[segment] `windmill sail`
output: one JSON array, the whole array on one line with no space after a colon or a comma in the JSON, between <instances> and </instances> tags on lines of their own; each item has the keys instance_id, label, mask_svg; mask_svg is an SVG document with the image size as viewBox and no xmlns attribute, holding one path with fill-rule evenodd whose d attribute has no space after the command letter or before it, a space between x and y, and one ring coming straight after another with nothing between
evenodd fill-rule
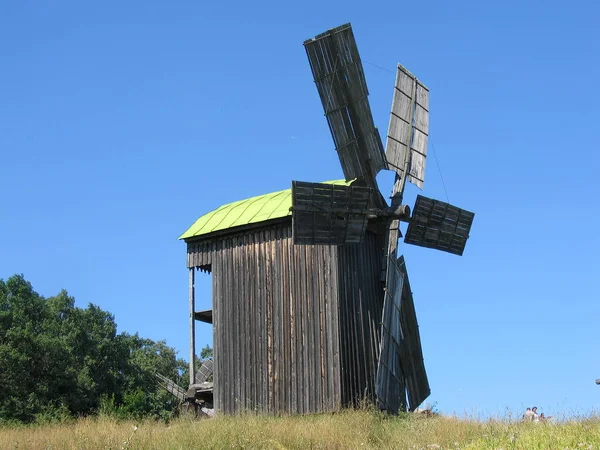
<instances>
[{"instance_id":1,"label":"windmill sail","mask_svg":"<svg viewBox=\"0 0 600 450\"><path fill-rule=\"evenodd\" d=\"M403 338L400 349L400 358L403 370L408 398L408 411L414 411L430 394L430 389L424 364L417 318L405 263L403 255L398 260L398 267L402 275L403 281L401 307L401 326L403 333Z\"/></svg>"},{"instance_id":2,"label":"windmill sail","mask_svg":"<svg viewBox=\"0 0 600 450\"><path fill-rule=\"evenodd\" d=\"M214 363L212 359L206 359L203 363L199 370L195 373L195 383L199 384L207 381L213 373L214 367Z\"/></svg>"},{"instance_id":3,"label":"windmill sail","mask_svg":"<svg viewBox=\"0 0 600 450\"><path fill-rule=\"evenodd\" d=\"M389 167L397 173L400 179L404 178L405 167L408 162L408 176L407 180L423 189L427 151L427 144L429 132L429 90L413 75L402 65L398 64L391 112L386 145L386 156ZM399 190L395 187L394 194Z\"/></svg>"},{"instance_id":4,"label":"windmill sail","mask_svg":"<svg viewBox=\"0 0 600 450\"><path fill-rule=\"evenodd\" d=\"M183 402L186 396L186 391L178 385L173 381L163 375L159 373L155 373L155 376L158 378L160 386L162 387L178 399Z\"/></svg>"},{"instance_id":5,"label":"windmill sail","mask_svg":"<svg viewBox=\"0 0 600 450\"><path fill-rule=\"evenodd\" d=\"M400 410L414 411L430 394L430 389L424 364L417 318L403 255L396 261L391 254L388 260L386 285L381 330L381 344L376 379L376 395L379 406L391 413L396 413Z\"/></svg>"},{"instance_id":6,"label":"windmill sail","mask_svg":"<svg viewBox=\"0 0 600 450\"><path fill-rule=\"evenodd\" d=\"M418 195L404 241L409 244L440 250L459 255L463 254L474 218L474 213L457 207L441 201Z\"/></svg>"},{"instance_id":7,"label":"windmill sail","mask_svg":"<svg viewBox=\"0 0 600 450\"><path fill-rule=\"evenodd\" d=\"M292 220L293 240L295 244L314 245L338 245L361 242L364 236L368 220L369 207L372 196L372 188L360 186L350 186L292 181L292 205L293 213Z\"/></svg>"},{"instance_id":8,"label":"windmill sail","mask_svg":"<svg viewBox=\"0 0 600 450\"><path fill-rule=\"evenodd\" d=\"M395 414L406 408L406 399L405 378L400 360L401 350L401 343L403 339L403 334L401 326L401 304L403 288L403 277L394 256L390 255L388 259L385 293L382 318L380 353L378 363L375 388L377 400L380 408Z\"/></svg>"},{"instance_id":9,"label":"windmill sail","mask_svg":"<svg viewBox=\"0 0 600 450\"><path fill-rule=\"evenodd\" d=\"M350 24L346 24L330 30L304 42L312 72L346 180L359 179L364 181L368 187L377 188L376 176L379 171L387 168L386 158L379 133L374 124L368 98L368 90L358 50Z\"/></svg>"}]
</instances>

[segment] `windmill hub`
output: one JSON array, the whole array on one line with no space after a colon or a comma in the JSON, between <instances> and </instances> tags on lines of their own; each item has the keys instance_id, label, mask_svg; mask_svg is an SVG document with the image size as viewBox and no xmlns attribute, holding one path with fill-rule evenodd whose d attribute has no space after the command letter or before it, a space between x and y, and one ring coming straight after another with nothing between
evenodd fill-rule
<instances>
[{"instance_id":1,"label":"windmill hub","mask_svg":"<svg viewBox=\"0 0 600 450\"><path fill-rule=\"evenodd\" d=\"M402 221L406 222L410 222L410 215L411 211L410 206L406 205L399 205L389 209L389 217Z\"/></svg>"}]
</instances>

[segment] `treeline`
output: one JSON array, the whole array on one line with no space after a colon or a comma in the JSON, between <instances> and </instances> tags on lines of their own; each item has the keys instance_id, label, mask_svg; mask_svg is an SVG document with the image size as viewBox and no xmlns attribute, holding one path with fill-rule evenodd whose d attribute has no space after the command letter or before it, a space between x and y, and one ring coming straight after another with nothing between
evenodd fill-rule
<instances>
[{"instance_id":1,"label":"treeline","mask_svg":"<svg viewBox=\"0 0 600 450\"><path fill-rule=\"evenodd\" d=\"M21 276L15 275L6 280L0 280L0 422L15 421L27 422L55 420L104 413L126 418L153 417L167 419L174 415L177 400L157 385L154 373L158 371L187 389L187 362L176 357L176 352L164 342L145 339L136 334L118 333L114 316L91 303L85 310L74 306L74 299L64 291L53 297L45 298L34 291L31 284ZM205 348L202 355L209 354Z\"/></svg>"}]
</instances>

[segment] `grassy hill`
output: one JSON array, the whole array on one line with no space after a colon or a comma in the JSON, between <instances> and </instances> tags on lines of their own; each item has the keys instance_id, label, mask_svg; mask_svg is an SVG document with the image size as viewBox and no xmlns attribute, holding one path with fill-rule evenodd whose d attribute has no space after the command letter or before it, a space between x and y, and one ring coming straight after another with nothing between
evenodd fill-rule
<instances>
[{"instance_id":1,"label":"grassy hill","mask_svg":"<svg viewBox=\"0 0 600 450\"><path fill-rule=\"evenodd\" d=\"M263 417L251 416L223 417L207 420L194 420L181 418L170 423L117 421L106 417L83 419L57 424L0 427L0 448L5 449L192 449L198 448L261 449L502 449L574 449L600 449L600 418L596 417L581 420L556 423L520 423L505 421L478 422L446 417L427 418L415 415L391 417L370 411L346 411L338 414L297 417Z\"/></svg>"}]
</instances>

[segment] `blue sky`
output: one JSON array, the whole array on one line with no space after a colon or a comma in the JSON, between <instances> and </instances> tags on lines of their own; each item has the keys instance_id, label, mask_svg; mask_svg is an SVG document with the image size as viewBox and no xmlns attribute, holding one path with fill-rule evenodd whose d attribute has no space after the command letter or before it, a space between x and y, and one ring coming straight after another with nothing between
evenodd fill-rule
<instances>
[{"instance_id":1,"label":"blue sky","mask_svg":"<svg viewBox=\"0 0 600 450\"><path fill-rule=\"evenodd\" d=\"M488 416L534 404L552 414L587 412L600 406L598 342L599 296L596 278L600 245L598 200L600 71L600 6L594 2L442 2L176 2L41 2L25 1L0 4L0 193L0 279L22 272L38 292L50 297L65 287L82 308L92 302L115 314L119 329L166 341L188 357L186 245L176 238L202 214L231 201L289 187L291 180L316 181L343 177L301 42L348 20L352 23L364 64L375 122L384 134L387 127L396 62L402 62L431 89L431 137L424 195L446 199L432 145L452 204L477 212L464 257L403 245L414 293L432 396L441 412ZM210 307L209 275L198 274L198 307ZM211 342L210 326L198 324L197 348ZM379 175L383 192L391 191L391 174ZM418 190L409 185L406 198L411 205Z\"/></svg>"}]
</instances>

